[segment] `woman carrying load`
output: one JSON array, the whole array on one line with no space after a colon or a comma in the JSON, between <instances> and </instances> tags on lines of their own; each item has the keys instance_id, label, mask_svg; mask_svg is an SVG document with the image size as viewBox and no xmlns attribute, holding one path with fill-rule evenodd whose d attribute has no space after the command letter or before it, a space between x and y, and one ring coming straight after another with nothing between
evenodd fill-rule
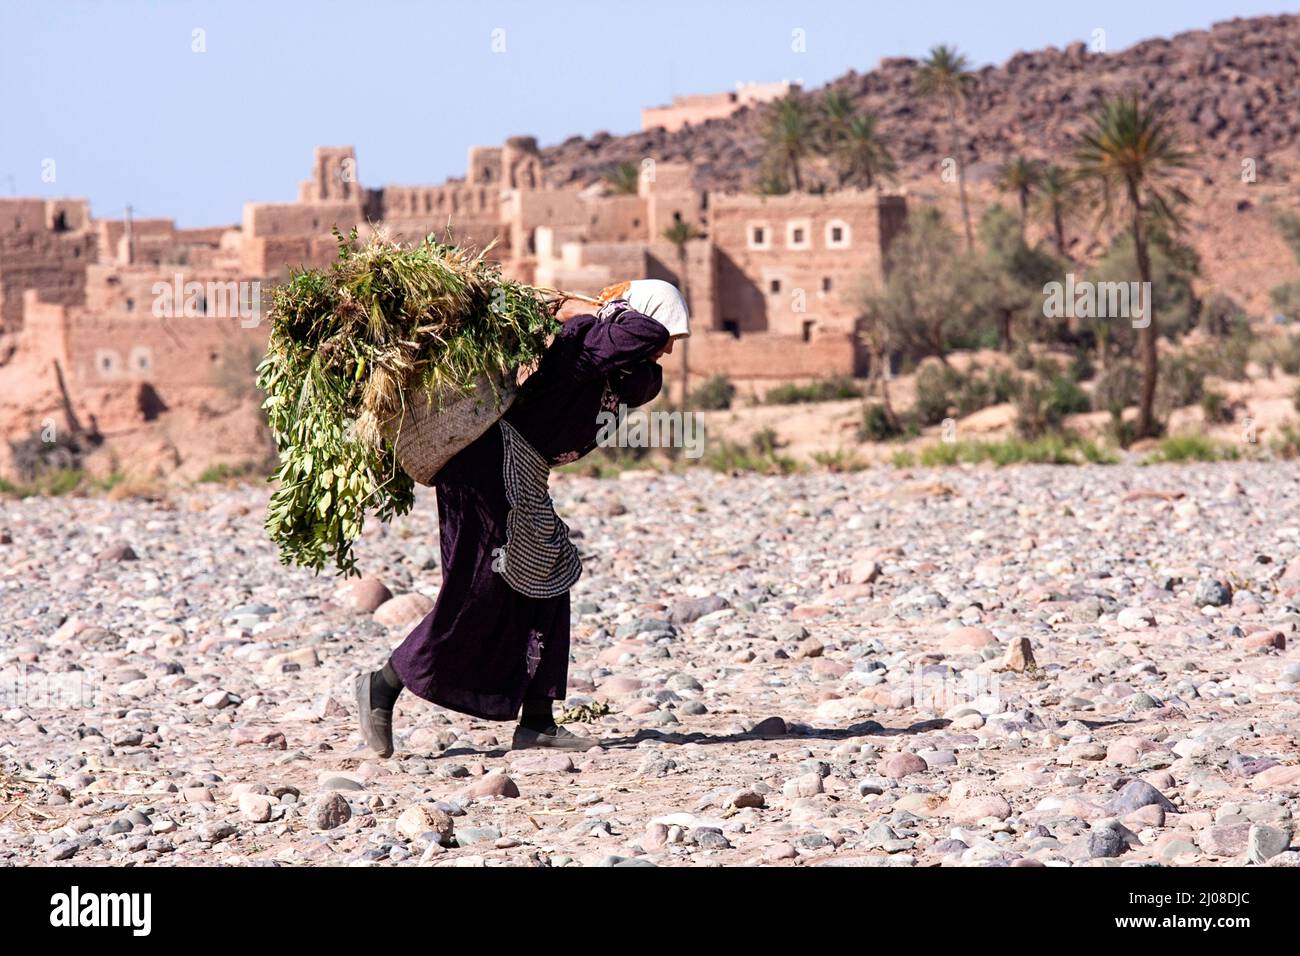
<instances>
[{"instance_id":1,"label":"woman carrying load","mask_svg":"<svg viewBox=\"0 0 1300 956\"><path fill-rule=\"evenodd\" d=\"M603 413L648 403L661 391L662 373L656 359L672 350L674 341L690 335L688 310L677 288L661 280L638 280L604 290L599 312L567 320L501 420L449 461L436 475L443 578L437 603L378 671L359 674L356 684L360 729L365 742L382 757L392 754L392 710L402 689L439 706L489 720L518 720L511 749L541 747L584 751L600 742L575 735L554 723L553 702L566 696L570 633L569 590L581 574L581 562L564 523L556 514L546 485L550 468L585 457L596 445Z\"/></svg>"}]
</instances>

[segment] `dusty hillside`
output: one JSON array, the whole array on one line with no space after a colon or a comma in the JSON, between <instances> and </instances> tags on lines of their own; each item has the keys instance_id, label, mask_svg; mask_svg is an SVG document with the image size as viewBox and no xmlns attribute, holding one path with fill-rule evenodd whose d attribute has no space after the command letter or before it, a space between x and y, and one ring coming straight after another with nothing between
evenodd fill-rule
<instances>
[{"instance_id":1,"label":"dusty hillside","mask_svg":"<svg viewBox=\"0 0 1300 956\"><path fill-rule=\"evenodd\" d=\"M1168 102L1185 145L1198 157L1185 185L1194 202L1188 214L1188 240L1202 259L1201 288L1227 292L1256 316L1270 312L1269 290L1298 267L1271 222L1275 207L1296 208L1300 201L1294 183L1300 172L1300 15L1235 19L1168 39L1155 38L1114 53L1092 53L1084 43L1017 54L1001 65L982 68L960 125L974 217L994 202L1014 202L992 185L997 166L1015 152L1068 165L1072 139L1103 95L1128 90ZM743 109L735 115L669 134L660 129L628 136L575 137L543 151L550 177L557 183L596 181L611 164L650 157L691 162L697 186L719 190L752 190L763 156L761 109ZM940 205L954 223L959 215L956 186L939 178L939 163L953 148L942 106L916 94L916 60L894 58L865 73L850 72L828 85L850 92L860 108L878 115L881 135L900 167L890 187L908 193L914 203ZM1070 257L1080 263L1094 259L1107 237L1099 232L1094 209L1078 207L1067 223ZM1046 238L1045 221L1031 224L1031 239ZM1242 178L1247 160L1254 178ZM825 87L806 91L815 99Z\"/></svg>"},{"instance_id":2,"label":"dusty hillside","mask_svg":"<svg viewBox=\"0 0 1300 956\"><path fill-rule=\"evenodd\" d=\"M1166 39L1151 39L1114 53L1091 53L1083 43L1017 54L1002 65L982 68L965 119L965 159L970 163L998 162L1013 148L1044 154L1065 150L1085 113L1106 93L1131 89L1168 100L1185 136L1210 160L1257 159L1268 175L1268 161L1296 147L1300 135L1300 15L1233 20ZM542 153L555 182L592 182L611 163L651 156L692 162L698 186L722 190L748 187L762 154L759 111L747 108L731 117L669 134L660 129L629 136L574 137ZM829 84L853 94L861 108L876 113L905 180L929 173L950 147L943 108L918 96L914 87L916 60L895 57L864 73L850 72Z\"/></svg>"}]
</instances>

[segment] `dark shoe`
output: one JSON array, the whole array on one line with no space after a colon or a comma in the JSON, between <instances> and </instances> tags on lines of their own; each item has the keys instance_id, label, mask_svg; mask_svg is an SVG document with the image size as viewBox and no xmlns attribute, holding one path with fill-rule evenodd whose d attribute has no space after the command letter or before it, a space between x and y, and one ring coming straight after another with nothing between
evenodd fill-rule
<instances>
[{"instance_id":1,"label":"dark shoe","mask_svg":"<svg viewBox=\"0 0 1300 956\"><path fill-rule=\"evenodd\" d=\"M371 707L371 672L363 672L357 676L355 683L359 729L367 745L381 757L390 757L393 752L392 729L392 710Z\"/></svg>"},{"instance_id":2,"label":"dark shoe","mask_svg":"<svg viewBox=\"0 0 1300 956\"><path fill-rule=\"evenodd\" d=\"M554 734L545 733L522 726L516 726L512 741L512 750L543 748L577 751L585 751L602 745L599 740L576 735L561 727L556 727Z\"/></svg>"}]
</instances>

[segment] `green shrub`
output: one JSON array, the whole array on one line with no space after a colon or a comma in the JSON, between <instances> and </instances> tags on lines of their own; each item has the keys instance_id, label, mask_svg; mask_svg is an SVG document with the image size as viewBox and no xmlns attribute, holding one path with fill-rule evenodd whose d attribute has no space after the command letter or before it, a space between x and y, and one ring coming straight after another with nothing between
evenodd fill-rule
<instances>
[{"instance_id":1,"label":"green shrub","mask_svg":"<svg viewBox=\"0 0 1300 956\"><path fill-rule=\"evenodd\" d=\"M1300 374L1300 336L1286 336L1284 337L1268 337L1259 339L1251 349L1251 358L1265 366L1271 376L1275 368L1288 375Z\"/></svg>"},{"instance_id":2,"label":"green shrub","mask_svg":"<svg viewBox=\"0 0 1300 956\"><path fill-rule=\"evenodd\" d=\"M915 386L917 399L912 412L924 427L938 424L951 415L965 416L989 406L1012 400L1019 388L1021 378L1009 369L998 367L985 371L974 365L967 374L940 363L928 363L918 372Z\"/></svg>"},{"instance_id":3,"label":"green shrub","mask_svg":"<svg viewBox=\"0 0 1300 956\"><path fill-rule=\"evenodd\" d=\"M1078 349L1072 358L1066 370L1067 376L1074 382L1090 381L1096 374L1095 364L1089 351L1085 349Z\"/></svg>"},{"instance_id":4,"label":"green shrub","mask_svg":"<svg viewBox=\"0 0 1300 956\"><path fill-rule=\"evenodd\" d=\"M730 408L736 394L736 388L727 376L722 374L716 374L708 379L698 388L691 393L689 405L697 409L708 410L725 410Z\"/></svg>"},{"instance_id":5,"label":"green shrub","mask_svg":"<svg viewBox=\"0 0 1300 956\"><path fill-rule=\"evenodd\" d=\"M1230 334L1216 340L1212 348L1201 349L1186 357L1189 362L1200 370L1201 376L1210 375L1229 381L1244 381L1247 377L1247 366L1251 358L1255 340L1247 325L1234 326ZM1160 377L1164 377L1163 359ZM1191 404L1197 399L1183 404Z\"/></svg>"},{"instance_id":6,"label":"green shrub","mask_svg":"<svg viewBox=\"0 0 1300 956\"><path fill-rule=\"evenodd\" d=\"M1200 435L1188 434L1167 437L1161 440L1157 448L1143 463L1179 463L1191 461L1208 462L1227 460L1234 460L1240 457L1240 452L1236 447L1217 442Z\"/></svg>"},{"instance_id":7,"label":"green shrub","mask_svg":"<svg viewBox=\"0 0 1300 956\"><path fill-rule=\"evenodd\" d=\"M1156 417L1167 418L1176 409L1199 403L1205 391L1204 381L1206 376L1205 368L1198 356L1182 352L1166 356L1161 359L1155 399Z\"/></svg>"},{"instance_id":8,"label":"green shrub","mask_svg":"<svg viewBox=\"0 0 1300 956\"><path fill-rule=\"evenodd\" d=\"M1201 397L1200 404L1204 419L1207 423L1218 424L1229 424L1235 420L1236 410L1236 405L1220 393L1207 389Z\"/></svg>"},{"instance_id":9,"label":"green shrub","mask_svg":"<svg viewBox=\"0 0 1300 956\"><path fill-rule=\"evenodd\" d=\"M1272 438L1271 447L1274 454L1281 458L1288 459L1294 459L1300 456L1300 430L1294 423L1286 423L1281 427L1276 435Z\"/></svg>"},{"instance_id":10,"label":"green shrub","mask_svg":"<svg viewBox=\"0 0 1300 956\"><path fill-rule=\"evenodd\" d=\"M1273 288L1270 293L1270 301L1274 308L1281 314L1290 319L1300 318L1300 282L1293 281L1281 284Z\"/></svg>"},{"instance_id":11,"label":"green shrub","mask_svg":"<svg viewBox=\"0 0 1300 956\"><path fill-rule=\"evenodd\" d=\"M777 437L773 429L763 429L753 434L747 444L728 441L711 442L709 450L700 461L710 469L727 473L752 471L767 474L790 474L798 469L798 464L790 457L779 454Z\"/></svg>"},{"instance_id":12,"label":"green shrub","mask_svg":"<svg viewBox=\"0 0 1300 956\"><path fill-rule=\"evenodd\" d=\"M274 463L260 463L253 461L244 461L236 464L218 463L207 467L198 477L197 481L201 483L219 483L236 482L248 480L263 480L277 468Z\"/></svg>"},{"instance_id":13,"label":"green shrub","mask_svg":"<svg viewBox=\"0 0 1300 956\"><path fill-rule=\"evenodd\" d=\"M943 442L925 447L920 451L920 464L929 467L951 466L956 464L989 462L999 467L1015 464L1080 464L1087 463L1104 464L1113 463L1115 459L1094 443L1067 432L1053 432L1032 440L1013 438L997 441L966 440L957 442Z\"/></svg>"},{"instance_id":14,"label":"green shrub","mask_svg":"<svg viewBox=\"0 0 1300 956\"><path fill-rule=\"evenodd\" d=\"M813 460L820 466L833 473L846 473L862 471L869 467L868 463L857 457L853 452L842 449L838 449L832 452L815 452L812 456Z\"/></svg>"},{"instance_id":15,"label":"green shrub","mask_svg":"<svg viewBox=\"0 0 1300 956\"><path fill-rule=\"evenodd\" d=\"M1054 365L1050 368L1040 367L1040 377L1023 379L1016 401L1016 428L1021 437L1031 439L1040 438L1060 429L1067 415L1089 411L1090 399L1080 387L1064 375Z\"/></svg>"},{"instance_id":16,"label":"green shrub","mask_svg":"<svg viewBox=\"0 0 1300 956\"><path fill-rule=\"evenodd\" d=\"M939 424L955 410L957 393L964 383L963 376L955 369L941 363L925 363L917 373L915 381L915 404L913 410L924 426Z\"/></svg>"},{"instance_id":17,"label":"green shrub","mask_svg":"<svg viewBox=\"0 0 1300 956\"><path fill-rule=\"evenodd\" d=\"M11 497L22 498L37 496L49 497L66 495L90 489L103 487L102 483L93 482L81 468L58 468L40 472L30 481L15 483L0 478L0 494Z\"/></svg>"},{"instance_id":18,"label":"green shrub","mask_svg":"<svg viewBox=\"0 0 1300 956\"><path fill-rule=\"evenodd\" d=\"M858 441L884 441L902 434L903 430L901 426L891 418L882 403L867 403L863 409L863 418L858 430Z\"/></svg>"},{"instance_id":19,"label":"green shrub","mask_svg":"<svg viewBox=\"0 0 1300 956\"><path fill-rule=\"evenodd\" d=\"M1114 416L1119 415L1126 408L1134 405L1139 401L1141 376L1136 366L1129 362L1115 361L1110 364L1098 378L1094 386L1092 398L1092 406L1094 410L1110 412Z\"/></svg>"},{"instance_id":20,"label":"green shrub","mask_svg":"<svg viewBox=\"0 0 1300 956\"><path fill-rule=\"evenodd\" d=\"M788 384L779 386L768 391L764 397L764 403L771 405L803 404L847 399L861 397L861 389L853 380L845 378L836 378L817 381L807 385Z\"/></svg>"},{"instance_id":21,"label":"green shrub","mask_svg":"<svg viewBox=\"0 0 1300 956\"><path fill-rule=\"evenodd\" d=\"M1203 302L1199 323L1211 336L1226 336L1231 334L1235 329L1248 321L1243 309L1232 297L1222 292L1216 292Z\"/></svg>"},{"instance_id":22,"label":"green shrub","mask_svg":"<svg viewBox=\"0 0 1300 956\"><path fill-rule=\"evenodd\" d=\"M919 463L925 467L940 467L956 465L964 460L963 454L968 445L964 442L941 442L925 446L919 452Z\"/></svg>"}]
</instances>

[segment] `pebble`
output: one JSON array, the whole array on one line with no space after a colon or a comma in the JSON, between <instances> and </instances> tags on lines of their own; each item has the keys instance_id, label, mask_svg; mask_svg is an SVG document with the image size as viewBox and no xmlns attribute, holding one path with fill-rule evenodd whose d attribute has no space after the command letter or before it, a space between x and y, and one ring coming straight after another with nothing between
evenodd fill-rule
<instances>
[{"instance_id":1,"label":"pebble","mask_svg":"<svg viewBox=\"0 0 1300 956\"><path fill-rule=\"evenodd\" d=\"M341 826L349 821L352 816L352 811L347 799L337 792L331 792L320 796L311 808L310 817L311 826L319 830L330 830Z\"/></svg>"},{"instance_id":2,"label":"pebble","mask_svg":"<svg viewBox=\"0 0 1300 956\"><path fill-rule=\"evenodd\" d=\"M409 840L428 839L445 846L449 843L454 831L453 818L442 809L434 805L421 803L405 809L398 818L396 824L396 830Z\"/></svg>"},{"instance_id":3,"label":"pebble","mask_svg":"<svg viewBox=\"0 0 1300 956\"><path fill-rule=\"evenodd\" d=\"M1292 639L1300 622L1300 523L1289 519L1300 462L1140 466L1130 462L1104 467L1013 467L727 477L696 471L614 482L558 473L551 488L559 511L595 557L574 589L569 705L592 708L582 729L608 744L584 754L509 750L510 727L399 698L394 758L380 761L363 748L352 723L352 674L380 664L440 589L435 498L421 492L411 513L363 537L356 550L364 578L346 582L279 565L263 531L264 487L218 486L179 491L176 509L137 500L31 498L7 503L0 603L16 616L0 643L0 673L72 659L94 680L95 706L0 711L8 752L33 765L0 768L33 780L29 802L56 821L35 841L20 809L0 829L0 862L13 865L136 865L223 862L390 866L790 864L917 865L1299 865L1290 837L1300 805L1300 668ZM76 616L62 616L70 572L94 571Z\"/></svg>"},{"instance_id":4,"label":"pebble","mask_svg":"<svg viewBox=\"0 0 1300 956\"><path fill-rule=\"evenodd\" d=\"M1262 864L1288 849L1291 839L1291 833L1287 830L1265 825L1252 825L1248 831L1247 852L1249 860L1256 864Z\"/></svg>"},{"instance_id":5,"label":"pebble","mask_svg":"<svg viewBox=\"0 0 1300 956\"><path fill-rule=\"evenodd\" d=\"M362 577L348 582L339 588L336 596L345 605L363 613L373 613L394 596L382 581L373 577Z\"/></svg>"}]
</instances>

